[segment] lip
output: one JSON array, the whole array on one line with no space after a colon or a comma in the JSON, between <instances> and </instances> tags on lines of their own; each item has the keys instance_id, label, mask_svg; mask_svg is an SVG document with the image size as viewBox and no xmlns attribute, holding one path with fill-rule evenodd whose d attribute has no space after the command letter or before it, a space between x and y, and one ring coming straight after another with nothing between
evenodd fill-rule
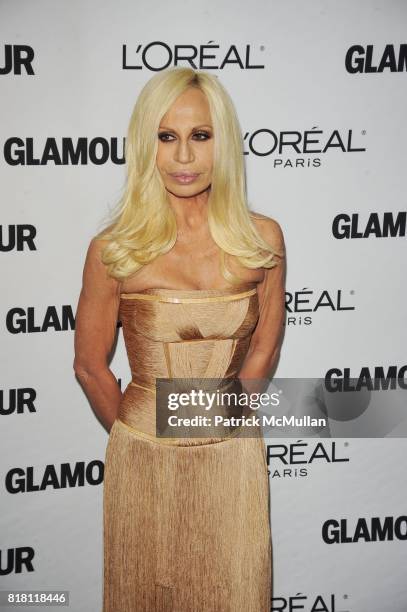
<instances>
[{"instance_id":1,"label":"lip","mask_svg":"<svg viewBox=\"0 0 407 612\"><path fill-rule=\"evenodd\" d=\"M176 172L174 173L170 173L170 176L174 178L177 182L186 183L190 183L194 181L199 175L198 173L180 172Z\"/></svg>"}]
</instances>

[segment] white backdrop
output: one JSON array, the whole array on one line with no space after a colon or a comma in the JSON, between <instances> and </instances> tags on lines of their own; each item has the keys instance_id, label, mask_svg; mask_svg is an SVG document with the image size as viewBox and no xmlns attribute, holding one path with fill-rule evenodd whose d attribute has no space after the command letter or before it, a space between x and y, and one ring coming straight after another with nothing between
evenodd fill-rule
<instances>
[{"instance_id":1,"label":"white backdrop","mask_svg":"<svg viewBox=\"0 0 407 612\"><path fill-rule=\"evenodd\" d=\"M405 284L406 226L406 60L407 3L403 1L288 1L216 2L139 0L54 2L46 0L1 1L0 79L2 112L1 321L2 374L0 416L1 474L0 589L68 589L73 612L100 611L102 595L102 519L103 463L107 436L92 411L73 373L73 324L86 248L108 209L117 201L124 183L123 141L137 93L156 70L175 65L177 56L195 57L193 67L216 73L234 100L245 138L249 201L252 209L277 218L285 234L288 261L286 334L276 376L283 377L324 377L329 368L349 369L353 378L362 370L406 366ZM349 538L359 519L395 522L406 515L405 439L337 439L322 440L325 457L308 462L319 440L268 440L273 542L273 610L403 612L407 610L405 517L392 538L329 543L322 536L327 520L343 521ZM121 332L111 368L125 388L130 376ZM347 310L316 306L323 291L336 303L338 291ZM304 464L296 454L286 463L276 457L282 445L304 452ZM337 215L353 216L353 233L348 237ZM60 475L66 466L79 474L73 486ZM386 233L385 211L397 227ZM69 154L69 147L82 151L76 162ZM377 229L362 237L370 219ZM331 461L334 453L348 461Z\"/></svg>"}]
</instances>

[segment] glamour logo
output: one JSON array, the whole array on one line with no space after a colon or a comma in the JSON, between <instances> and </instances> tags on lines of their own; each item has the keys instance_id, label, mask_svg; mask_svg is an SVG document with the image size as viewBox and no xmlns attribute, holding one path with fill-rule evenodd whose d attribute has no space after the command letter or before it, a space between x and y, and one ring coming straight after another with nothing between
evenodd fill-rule
<instances>
[{"instance_id":1,"label":"glamour logo","mask_svg":"<svg viewBox=\"0 0 407 612\"><path fill-rule=\"evenodd\" d=\"M34 549L28 545L20 547L4 549L0 549L0 576L8 575L13 573L17 574L21 574L24 570L28 572L34 572L34 567L32 561L34 557Z\"/></svg>"},{"instance_id":2,"label":"glamour logo","mask_svg":"<svg viewBox=\"0 0 407 612\"><path fill-rule=\"evenodd\" d=\"M35 150L33 138L27 138L11 137L6 140L3 149L5 162L12 166L21 165L36 165L41 166L50 164L57 165L85 165L89 164L102 165L111 162L115 164L125 164L124 154L125 144L125 138L121 139L114 137L109 138L99 137L92 138L82 137L75 139L62 137L59 142L53 137L47 138L44 145L37 145ZM121 144L119 152L119 140Z\"/></svg>"},{"instance_id":3,"label":"glamour logo","mask_svg":"<svg viewBox=\"0 0 407 612\"><path fill-rule=\"evenodd\" d=\"M267 463L271 469L270 474L272 478L291 478L308 476L308 466L316 462L323 462L329 464L341 463L350 461L348 457L342 457L338 451L336 442L321 442L297 440L297 442L286 444L282 443L278 444L267 445Z\"/></svg>"},{"instance_id":4,"label":"glamour logo","mask_svg":"<svg viewBox=\"0 0 407 612\"><path fill-rule=\"evenodd\" d=\"M59 313L56 306L50 306L46 307L45 315L37 315L35 307L15 307L9 310L6 315L6 327L9 332L13 334L24 333L33 333L53 331L66 331L75 329L75 319L72 307L71 305L62 305ZM117 320L116 328L122 327L121 321Z\"/></svg>"},{"instance_id":5,"label":"glamour logo","mask_svg":"<svg viewBox=\"0 0 407 612\"><path fill-rule=\"evenodd\" d=\"M363 45L353 45L347 50L345 58L345 67L348 72L353 74L358 73L380 73L385 71L394 72L402 72L407 71L407 44L400 44L398 48L391 44L387 44L384 49L378 49L371 45L361 46Z\"/></svg>"},{"instance_id":6,"label":"glamour logo","mask_svg":"<svg viewBox=\"0 0 407 612\"><path fill-rule=\"evenodd\" d=\"M407 382L406 378L407 370L407 365L399 366L395 365L389 366L375 366L372 372L369 366L362 367L357 377L351 377L351 368L332 368L327 371L325 377L325 386L328 392L358 391L362 389L373 391L379 391L391 389L407 389Z\"/></svg>"},{"instance_id":7,"label":"glamour logo","mask_svg":"<svg viewBox=\"0 0 407 612\"><path fill-rule=\"evenodd\" d=\"M338 289L335 293L327 290L316 291L305 287L301 290L292 292L286 291L285 296L285 305L288 315L286 319L286 325L296 326L305 325L311 325L313 321L312 316L301 316L305 313L315 313L322 309L337 312L355 310L355 306L350 304L346 304L346 300L342 290Z\"/></svg>"},{"instance_id":8,"label":"glamour logo","mask_svg":"<svg viewBox=\"0 0 407 612\"><path fill-rule=\"evenodd\" d=\"M6 319L6 326L10 334L26 334L51 331L67 331L75 328L75 319L71 304L66 304L61 307L60 314L57 310L56 306L47 306L45 314L38 317L33 306L26 308L18 307L12 308L7 312ZM122 327L121 321L117 320L116 328Z\"/></svg>"},{"instance_id":9,"label":"glamour logo","mask_svg":"<svg viewBox=\"0 0 407 612\"><path fill-rule=\"evenodd\" d=\"M292 612L300 610L304 612L340 612L337 608L335 595L332 593L328 595L319 594L310 596L300 592L294 595L286 597L273 597L270 612ZM349 608L345 611L348 612Z\"/></svg>"},{"instance_id":10,"label":"glamour logo","mask_svg":"<svg viewBox=\"0 0 407 612\"><path fill-rule=\"evenodd\" d=\"M17 413L18 414L23 414L26 412L32 413L37 411L34 403L37 396L35 389L23 387L24 388L13 388L8 390L8 393L1 389L0 392L0 416Z\"/></svg>"},{"instance_id":11,"label":"glamour logo","mask_svg":"<svg viewBox=\"0 0 407 612\"><path fill-rule=\"evenodd\" d=\"M407 211L388 211L386 212L372 212L366 220L360 219L359 213L353 213L351 216L345 213L338 214L334 219L332 225L332 233L335 238L340 239L371 238L387 238L406 237L406 229Z\"/></svg>"},{"instance_id":12,"label":"glamour logo","mask_svg":"<svg viewBox=\"0 0 407 612\"><path fill-rule=\"evenodd\" d=\"M379 517L372 517L368 519L362 517L357 519L356 525L352 522L348 526L348 519L343 518L339 520L333 519L329 519L323 523L321 533L322 539L326 544L356 543L360 541L369 542L380 542L398 540L407 540L407 516L402 515L398 517L388 516L383 518Z\"/></svg>"},{"instance_id":13,"label":"glamour logo","mask_svg":"<svg viewBox=\"0 0 407 612\"><path fill-rule=\"evenodd\" d=\"M29 250L30 251L37 250L34 240L37 233L35 226L28 224L20 224L18 225L0 225L0 251L4 252Z\"/></svg>"},{"instance_id":14,"label":"glamour logo","mask_svg":"<svg viewBox=\"0 0 407 612\"><path fill-rule=\"evenodd\" d=\"M126 44L122 45L122 69L127 70L140 70L144 68L151 71L160 71L172 66L185 65L194 69L209 70L222 70L231 65L242 70L265 69L265 64L253 63L251 56L254 50L253 45L247 44L240 47L233 44L223 50L220 45L211 42L202 45L190 44L176 44L172 46L162 41L153 41L144 45L140 43L130 47Z\"/></svg>"},{"instance_id":15,"label":"glamour logo","mask_svg":"<svg viewBox=\"0 0 407 612\"><path fill-rule=\"evenodd\" d=\"M7 492L14 494L41 491L48 489L62 489L83 486L86 484L93 485L98 485L103 482L104 472L104 463L99 460L93 460L87 464L83 461L75 463L72 467L70 463L63 463L58 466L58 472L56 466L52 464L46 465L44 470L39 474L34 473L34 466L30 466L25 468L13 468L6 473L5 480L5 487Z\"/></svg>"},{"instance_id":16,"label":"glamour logo","mask_svg":"<svg viewBox=\"0 0 407 612\"><path fill-rule=\"evenodd\" d=\"M23 67L26 74L34 75L34 71L32 65L34 58L34 51L32 47L27 45L18 45L4 44L4 65L0 67L0 74L8 74L12 73L16 75L21 75Z\"/></svg>"},{"instance_id":17,"label":"glamour logo","mask_svg":"<svg viewBox=\"0 0 407 612\"><path fill-rule=\"evenodd\" d=\"M244 151L245 155L251 154L263 157L273 155L307 155L326 154L332 150L338 150L344 153L366 152L366 148L357 146L353 142L356 138L352 129L341 132L337 130L326 132L315 127L302 132L295 130L277 132L268 128L261 128L251 133L246 132L243 137L248 149ZM276 159L273 166L293 167L316 166L320 165L318 158L314 164L312 159L308 164L302 157L294 162L289 159Z\"/></svg>"},{"instance_id":18,"label":"glamour logo","mask_svg":"<svg viewBox=\"0 0 407 612\"><path fill-rule=\"evenodd\" d=\"M13 334L24 333L29 333L46 332L50 330L57 331L62 331L73 330L75 327L75 320L73 311L71 305L61 305L59 314L56 306L51 306L47 307L44 315L39 318L34 307L23 308L21 307L14 307L7 312L6 319L6 326L8 331Z\"/></svg>"}]
</instances>

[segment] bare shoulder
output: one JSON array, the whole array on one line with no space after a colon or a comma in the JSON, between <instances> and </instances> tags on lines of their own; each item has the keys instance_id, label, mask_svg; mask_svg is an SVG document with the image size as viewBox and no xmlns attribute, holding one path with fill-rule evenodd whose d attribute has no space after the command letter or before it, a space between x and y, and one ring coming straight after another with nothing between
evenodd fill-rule
<instances>
[{"instance_id":1,"label":"bare shoulder","mask_svg":"<svg viewBox=\"0 0 407 612\"><path fill-rule=\"evenodd\" d=\"M280 252L285 253L285 245L283 232L279 223L273 218L257 212L250 211L250 215L257 230L261 237L277 251Z\"/></svg>"},{"instance_id":2,"label":"bare shoulder","mask_svg":"<svg viewBox=\"0 0 407 612\"><path fill-rule=\"evenodd\" d=\"M93 265L101 267L103 264L102 258L102 254L103 250L108 243L107 239L100 238L98 234L91 239L87 249L87 253L86 257L88 261L92 263Z\"/></svg>"},{"instance_id":3,"label":"bare shoulder","mask_svg":"<svg viewBox=\"0 0 407 612\"><path fill-rule=\"evenodd\" d=\"M88 246L83 273L83 287L85 291L88 290L98 294L113 295L118 293L120 289L120 282L112 277L108 275L108 270L102 259L102 254L103 250L108 243L108 240L101 238L97 235L92 238Z\"/></svg>"}]
</instances>

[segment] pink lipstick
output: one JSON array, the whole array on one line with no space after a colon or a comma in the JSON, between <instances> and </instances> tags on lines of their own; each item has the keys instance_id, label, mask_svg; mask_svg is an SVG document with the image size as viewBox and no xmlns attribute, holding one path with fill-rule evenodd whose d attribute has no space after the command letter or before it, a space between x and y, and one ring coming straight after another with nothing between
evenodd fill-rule
<instances>
[{"instance_id":1,"label":"pink lipstick","mask_svg":"<svg viewBox=\"0 0 407 612\"><path fill-rule=\"evenodd\" d=\"M200 174L192 173L176 172L178 173L171 173L170 176L176 180L178 182L183 184L187 184L191 183L196 180L199 175Z\"/></svg>"}]
</instances>

